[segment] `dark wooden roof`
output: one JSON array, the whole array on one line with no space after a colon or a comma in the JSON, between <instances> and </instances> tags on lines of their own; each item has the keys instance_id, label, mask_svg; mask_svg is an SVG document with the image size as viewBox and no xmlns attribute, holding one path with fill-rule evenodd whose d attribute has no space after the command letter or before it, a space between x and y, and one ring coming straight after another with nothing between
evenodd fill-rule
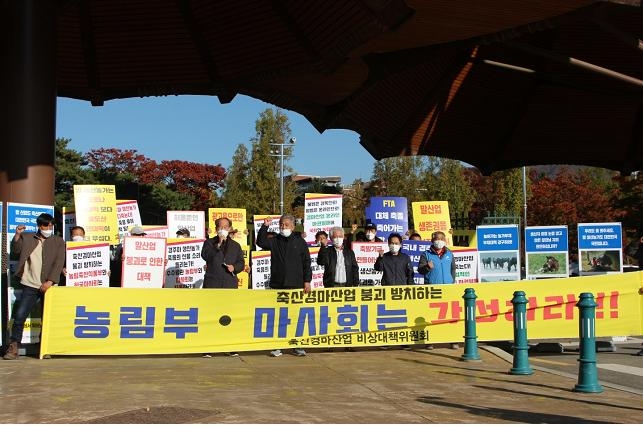
<instances>
[{"instance_id":1,"label":"dark wooden roof","mask_svg":"<svg viewBox=\"0 0 643 428\"><path fill-rule=\"evenodd\" d=\"M403 155L428 154L464 160L486 172L515 166L560 163L593 165L624 171L643 169L643 46L643 10L639 1L543 0L456 0L306 0L249 0L237 1L185 0L62 0L58 28L58 96L90 100L95 106L115 98L187 94L216 95L221 102L230 102L236 94L245 94L303 114L321 131L334 127L359 131L362 143L375 158Z\"/></svg>"}]
</instances>

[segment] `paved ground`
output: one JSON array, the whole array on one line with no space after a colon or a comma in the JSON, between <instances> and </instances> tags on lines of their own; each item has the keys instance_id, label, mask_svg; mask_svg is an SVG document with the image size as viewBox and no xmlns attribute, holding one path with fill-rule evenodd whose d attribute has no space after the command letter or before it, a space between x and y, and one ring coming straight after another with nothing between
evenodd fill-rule
<instances>
[{"instance_id":1,"label":"paved ground","mask_svg":"<svg viewBox=\"0 0 643 428\"><path fill-rule=\"evenodd\" d=\"M485 347L480 350L481 362L461 362L462 349L410 350L369 348L352 352L315 350L303 358L287 354L277 358L268 357L266 353L242 353L240 357L217 355L210 359L197 356L131 357L61 357L43 360L23 356L17 361L0 361L0 409L5 423L405 423L643 423L643 389L627 391L605 387L602 393L587 394L572 392L576 379L552 372L536 370L533 375L519 376L507 374L512 365L510 356L497 348Z\"/></svg>"}]
</instances>

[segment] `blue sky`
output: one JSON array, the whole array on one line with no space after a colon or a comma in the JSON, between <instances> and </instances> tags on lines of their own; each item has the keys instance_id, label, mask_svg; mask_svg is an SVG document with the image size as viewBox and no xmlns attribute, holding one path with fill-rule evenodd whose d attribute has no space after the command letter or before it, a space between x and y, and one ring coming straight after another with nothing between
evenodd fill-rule
<instances>
[{"instance_id":1,"label":"blue sky","mask_svg":"<svg viewBox=\"0 0 643 428\"><path fill-rule=\"evenodd\" d=\"M56 137L72 139L68 148L85 153L93 149L104 148L133 149L153 160L181 160L214 164L220 164L226 168L230 166L234 151L239 143L249 144L250 139L255 135L254 125L261 111L274 105L245 96L239 95L229 104L220 104L216 97L180 96L138 98L108 101L101 107L93 107L89 102L58 97ZM300 114L284 109L290 120L292 134L296 139L294 157L287 162L298 174L342 176L342 184L351 184L356 177L366 181L370 179L375 160L359 143L359 135L353 131L341 130L329 130L321 134Z\"/></svg>"}]
</instances>

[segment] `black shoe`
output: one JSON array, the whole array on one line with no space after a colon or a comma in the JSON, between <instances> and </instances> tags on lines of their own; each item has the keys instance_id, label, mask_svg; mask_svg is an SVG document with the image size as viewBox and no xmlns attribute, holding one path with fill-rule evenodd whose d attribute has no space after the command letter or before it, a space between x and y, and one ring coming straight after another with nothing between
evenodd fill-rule
<instances>
[{"instance_id":1,"label":"black shoe","mask_svg":"<svg viewBox=\"0 0 643 428\"><path fill-rule=\"evenodd\" d=\"M643 356L643 349L641 350L636 354L634 355L639 356Z\"/></svg>"}]
</instances>

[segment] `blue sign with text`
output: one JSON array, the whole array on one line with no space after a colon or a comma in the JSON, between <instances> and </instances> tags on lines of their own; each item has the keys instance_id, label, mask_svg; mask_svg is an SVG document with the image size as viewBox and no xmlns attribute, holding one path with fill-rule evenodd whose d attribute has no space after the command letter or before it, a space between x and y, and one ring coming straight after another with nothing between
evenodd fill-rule
<instances>
[{"instance_id":1,"label":"blue sign with text","mask_svg":"<svg viewBox=\"0 0 643 428\"><path fill-rule=\"evenodd\" d=\"M578 223L578 242L579 250L622 249L622 234L621 223Z\"/></svg>"},{"instance_id":2,"label":"blue sign with text","mask_svg":"<svg viewBox=\"0 0 643 428\"><path fill-rule=\"evenodd\" d=\"M477 227L477 239L478 251L492 251L519 250L519 242L518 225L484 225Z\"/></svg>"},{"instance_id":3,"label":"blue sign with text","mask_svg":"<svg viewBox=\"0 0 643 428\"><path fill-rule=\"evenodd\" d=\"M564 252L568 251L568 233L567 226L543 226L525 227L525 246L526 252L534 253L543 252Z\"/></svg>"},{"instance_id":4,"label":"blue sign with text","mask_svg":"<svg viewBox=\"0 0 643 428\"><path fill-rule=\"evenodd\" d=\"M367 220L376 225L377 229L377 235L385 241L391 233L398 233L403 236L408 230L408 216L407 199L404 197L370 197L370 205L366 208L365 212Z\"/></svg>"}]
</instances>

